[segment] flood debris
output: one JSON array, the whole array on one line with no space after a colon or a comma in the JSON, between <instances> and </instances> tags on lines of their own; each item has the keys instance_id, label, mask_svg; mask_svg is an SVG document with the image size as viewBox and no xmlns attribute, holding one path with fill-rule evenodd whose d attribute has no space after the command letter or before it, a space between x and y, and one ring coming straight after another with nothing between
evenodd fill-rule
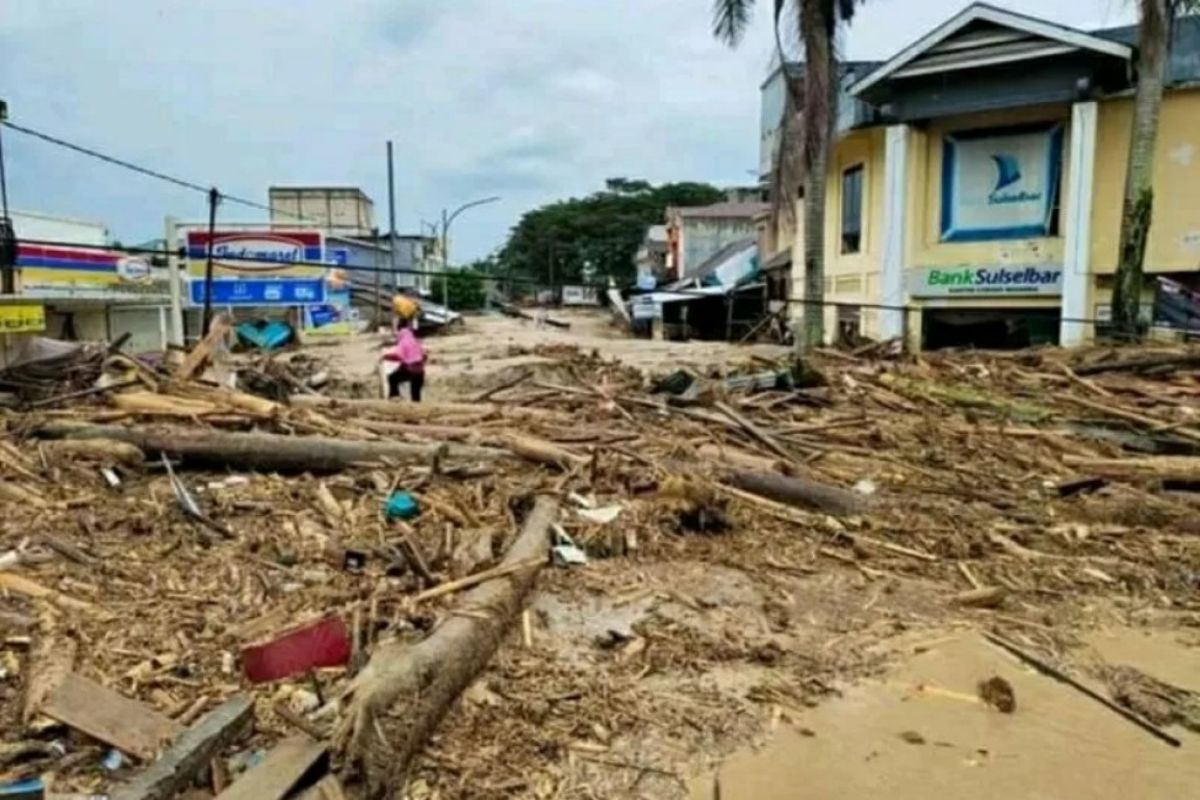
<instances>
[{"instance_id":1,"label":"flood debris","mask_svg":"<svg viewBox=\"0 0 1200 800\"><path fill-rule=\"evenodd\" d=\"M706 376L704 391L672 390L678 362L648 372L563 345L535 349L515 377L468 387L461 399L414 405L333 393L348 385L329 364L255 354L235 363L233 385L205 369L215 346L203 343L176 366L121 366L136 376L89 393L115 354L81 362L65 383L31 378L30 396L55 402L2 414L0 553L13 553L0 570L0 707L19 780L54 771L54 790L159 799L199 790L215 796L387 796L410 786L413 796L550 796L602 765L633 778L684 774L681 765L619 749L649 723L708 735L748 716L702 688L695 708L678 708L683 689L657 692L658 681L747 668L791 677L741 690L742 699L789 716L875 665L840 642L935 617L998 630L1012 650L1070 678L1037 653L1073 625L1074 598L1109 598L1182 610L1195 609L1195 504L1185 499L1196 472L1200 367L1184 356L1147 366L1086 371L1095 353L956 354L885 360L877 349L812 356L815 388L796 388L789 358L686 371ZM583 637L578 671L558 652L573 636L525 606L535 584L609 603ZM848 581L854 602L816 623L807 581ZM1169 743L1146 701L1163 690L1132 691L1110 703ZM1011 687L995 676L977 687L982 701L1006 714L1016 709ZM792 647L800 623L838 631L823 647ZM460 692L483 674L494 702L456 705ZM113 772L100 761L113 747L128 758ZM1134 437L1170 452L1128 451ZM1088 426L1121 432L1126 438L1089 436ZM555 563L588 564L586 569L541 569Z\"/></svg>"}]
</instances>

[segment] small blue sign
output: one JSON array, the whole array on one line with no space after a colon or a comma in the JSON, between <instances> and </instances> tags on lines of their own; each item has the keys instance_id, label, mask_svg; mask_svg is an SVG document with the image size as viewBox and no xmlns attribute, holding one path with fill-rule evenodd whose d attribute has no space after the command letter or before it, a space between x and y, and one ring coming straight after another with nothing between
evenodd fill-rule
<instances>
[{"instance_id":1,"label":"small blue sign","mask_svg":"<svg viewBox=\"0 0 1200 800\"><path fill-rule=\"evenodd\" d=\"M349 259L349 249L326 249L327 261L332 264L341 267L347 266Z\"/></svg>"},{"instance_id":2,"label":"small blue sign","mask_svg":"<svg viewBox=\"0 0 1200 800\"><path fill-rule=\"evenodd\" d=\"M240 306L290 306L326 303L326 281L322 278L306 279L213 279L212 303L217 305ZM190 284L190 300L193 305L204 305L204 280L193 280Z\"/></svg>"}]
</instances>

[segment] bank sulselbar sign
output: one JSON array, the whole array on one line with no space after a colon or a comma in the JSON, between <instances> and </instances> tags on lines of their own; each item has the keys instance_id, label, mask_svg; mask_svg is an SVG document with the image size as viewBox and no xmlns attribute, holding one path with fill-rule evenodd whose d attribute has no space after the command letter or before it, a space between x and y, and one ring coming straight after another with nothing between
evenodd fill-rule
<instances>
[{"instance_id":1,"label":"bank sulselbar sign","mask_svg":"<svg viewBox=\"0 0 1200 800\"><path fill-rule=\"evenodd\" d=\"M910 272L909 283L910 294L914 297L1001 296L1062 295L1062 269L1055 266L1013 266L973 267L942 267L915 269Z\"/></svg>"}]
</instances>

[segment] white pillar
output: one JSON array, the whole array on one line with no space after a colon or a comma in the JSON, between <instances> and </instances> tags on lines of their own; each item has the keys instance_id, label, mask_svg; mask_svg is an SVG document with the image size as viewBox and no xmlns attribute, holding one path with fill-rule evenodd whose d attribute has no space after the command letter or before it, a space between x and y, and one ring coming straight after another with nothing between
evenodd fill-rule
<instances>
[{"instance_id":1,"label":"white pillar","mask_svg":"<svg viewBox=\"0 0 1200 800\"><path fill-rule=\"evenodd\" d=\"M908 155L911 136L908 125L892 125L886 129L885 148L883 250L881 277L881 304L900 306L905 304L906 239L908 204ZM904 332L905 312L898 309L882 309L880 313L880 334L883 339L901 337Z\"/></svg>"},{"instance_id":2,"label":"white pillar","mask_svg":"<svg viewBox=\"0 0 1200 800\"><path fill-rule=\"evenodd\" d=\"M183 279L180 270L180 261L175 254L177 236L178 222L174 217L167 217L164 223L165 245L167 252L167 271L169 283L170 301L170 318L171 324L170 343L179 346L184 346L184 329L181 292L182 288L181 283Z\"/></svg>"},{"instance_id":3,"label":"white pillar","mask_svg":"<svg viewBox=\"0 0 1200 800\"><path fill-rule=\"evenodd\" d=\"M1090 272L1091 220L1097 129L1097 104L1094 100L1073 103L1068 153L1063 218L1064 248L1060 334L1060 345L1071 346L1082 344L1087 334L1088 323L1078 321L1092 317L1088 305L1089 291L1092 278Z\"/></svg>"}]
</instances>

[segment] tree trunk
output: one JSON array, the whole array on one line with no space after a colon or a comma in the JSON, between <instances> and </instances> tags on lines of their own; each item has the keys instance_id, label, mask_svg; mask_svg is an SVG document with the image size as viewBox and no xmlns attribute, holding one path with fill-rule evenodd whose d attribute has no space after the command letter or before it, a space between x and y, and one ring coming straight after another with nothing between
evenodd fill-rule
<instances>
[{"instance_id":1,"label":"tree trunk","mask_svg":"<svg viewBox=\"0 0 1200 800\"><path fill-rule=\"evenodd\" d=\"M168 426L127 427L112 425L82 425L71 423L50 423L38 429L37 434L50 438L81 439L103 439L129 443L139 448L151 459L163 454L180 459L186 464L270 471L338 471L358 464L391 461L403 463L428 463L440 452L448 459L487 460L512 457L506 450L455 444L382 442L347 440L316 436L294 436L263 433L239 433Z\"/></svg>"},{"instance_id":2,"label":"tree trunk","mask_svg":"<svg viewBox=\"0 0 1200 800\"><path fill-rule=\"evenodd\" d=\"M1123 338L1133 339L1138 337L1140 306L1144 257L1152 220L1154 160L1170 35L1170 0L1140 0L1140 14L1136 93L1128 158L1117 269L1112 300L1112 317L1115 333Z\"/></svg>"},{"instance_id":3,"label":"tree trunk","mask_svg":"<svg viewBox=\"0 0 1200 800\"><path fill-rule=\"evenodd\" d=\"M487 609L486 616L447 616L434 633L416 645L394 639L378 647L366 667L351 684L352 698L335 737L346 767L362 770L368 797L398 796L410 765L459 694L477 677L498 648L504 633L517 614L540 569L535 564L504 577L494 579L467 592L459 601L463 608ZM501 568L548 558L550 542L549 530L557 515L557 503L553 498L540 497L501 564Z\"/></svg>"},{"instance_id":4,"label":"tree trunk","mask_svg":"<svg viewBox=\"0 0 1200 800\"><path fill-rule=\"evenodd\" d=\"M797 345L799 349L806 350L820 346L824 340L824 296L825 206L827 170L837 103L838 86L832 36L835 24L834 10L829 0L801 0L799 17L805 56L805 91L803 137L804 192L804 281L803 334Z\"/></svg>"}]
</instances>

